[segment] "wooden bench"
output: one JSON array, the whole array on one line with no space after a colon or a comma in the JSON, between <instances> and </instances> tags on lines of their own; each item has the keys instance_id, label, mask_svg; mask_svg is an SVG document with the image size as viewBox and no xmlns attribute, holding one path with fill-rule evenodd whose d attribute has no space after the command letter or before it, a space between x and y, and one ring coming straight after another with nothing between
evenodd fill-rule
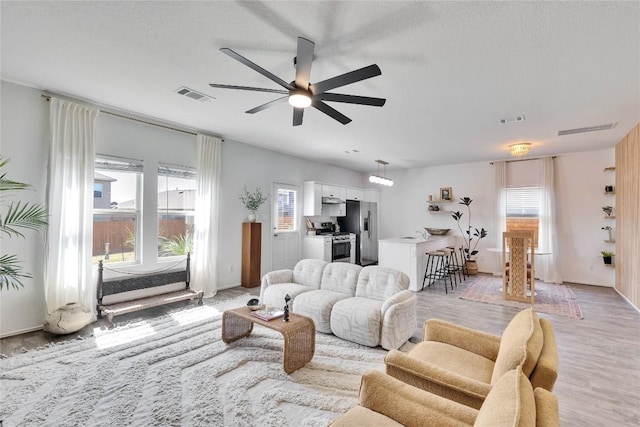
<instances>
[{"instance_id":1,"label":"wooden bench","mask_svg":"<svg viewBox=\"0 0 640 427\"><path fill-rule=\"evenodd\" d=\"M132 312L179 301L198 299L198 305L202 304L203 291L195 291L189 288L190 280L190 252L186 259L186 267L184 271L177 271L138 275L131 277L120 278L104 281L103 276L103 262L99 260L97 295L97 308L98 318L102 318L105 314L112 327L113 317ZM103 297L141 289L147 289L179 282L185 282L185 288L180 290L109 304L103 304Z\"/></svg>"}]
</instances>

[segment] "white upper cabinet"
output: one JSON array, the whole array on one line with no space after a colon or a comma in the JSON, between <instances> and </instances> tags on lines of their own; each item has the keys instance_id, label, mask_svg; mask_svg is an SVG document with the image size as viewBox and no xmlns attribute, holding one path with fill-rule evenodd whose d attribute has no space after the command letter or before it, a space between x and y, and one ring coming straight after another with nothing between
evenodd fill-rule
<instances>
[{"instance_id":1,"label":"white upper cabinet","mask_svg":"<svg viewBox=\"0 0 640 427\"><path fill-rule=\"evenodd\" d=\"M322 215L322 206L321 202L322 194L322 185L315 182L305 182L303 185L303 216L317 216Z\"/></svg>"},{"instance_id":2,"label":"white upper cabinet","mask_svg":"<svg viewBox=\"0 0 640 427\"><path fill-rule=\"evenodd\" d=\"M346 200L350 200L363 201L364 191L360 189L350 188L346 188Z\"/></svg>"},{"instance_id":3,"label":"white upper cabinet","mask_svg":"<svg viewBox=\"0 0 640 427\"><path fill-rule=\"evenodd\" d=\"M342 200L346 200L346 189L345 187L341 187L328 185L322 185L322 197L327 197L338 198Z\"/></svg>"}]
</instances>

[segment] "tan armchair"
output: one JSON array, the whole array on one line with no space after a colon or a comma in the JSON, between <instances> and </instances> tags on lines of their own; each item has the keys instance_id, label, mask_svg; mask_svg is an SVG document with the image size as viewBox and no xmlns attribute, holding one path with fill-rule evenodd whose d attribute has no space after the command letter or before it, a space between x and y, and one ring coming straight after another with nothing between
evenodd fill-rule
<instances>
[{"instance_id":1,"label":"tan armchair","mask_svg":"<svg viewBox=\"0 0 640 427\"><path fill-rule=\"evenodd\" d=\"M504 373L519 367L530 380L534 388L539 387L551 391L557 377L558 363L557 348L552 324L547 319L540 319L532 309L526 309L517 314L505 328L502 337L475 330L436 319L426 320L424 327L424 341L416 346L407 354L391 350L385 358L386 373L406 383L476 409L480 408L495 383Z\"/></svg>"},{"instance_id":2,"label":"tan armchair","mask_svg":"<svg viewBox=\"0 0 640 427\"><path fill-rule=\"evenodd\" d=\"M363 375L360 390L360 406L355 407L330 424L333 427L358 426L395 427L399 426L420 427L425 425L443 427L456 426L517 427L559 427L559 411L557 398L550 392L540 388L534 389L520 368L504 373L496 383L479 410L468 407L409 385L378 371L369 371Z\"/></svg>"}]
</instances>

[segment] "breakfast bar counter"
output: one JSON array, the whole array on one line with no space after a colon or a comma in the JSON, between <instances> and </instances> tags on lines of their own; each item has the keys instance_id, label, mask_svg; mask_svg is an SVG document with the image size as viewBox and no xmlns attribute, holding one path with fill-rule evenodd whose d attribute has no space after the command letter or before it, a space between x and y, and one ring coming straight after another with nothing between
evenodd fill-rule
<instances>
[{"instance_id":1,"label":"breakfast bar counter","mask_svg":"<svg viewBox=\"0 0 640 427\"><path fill-rule=\"evenodd\" d=\"M379 240L379 259L378 263L380 266L392 268L403 272L408 275L410 281L409 290L416 292L421 290L422 286L422 280L425 271L427 259L426 253L432 251L455 245L457 240L456 235L446 235L442 236L430 236L426 239L418 237L403 237L383 239Z\"/></svg>"}]
</instances>

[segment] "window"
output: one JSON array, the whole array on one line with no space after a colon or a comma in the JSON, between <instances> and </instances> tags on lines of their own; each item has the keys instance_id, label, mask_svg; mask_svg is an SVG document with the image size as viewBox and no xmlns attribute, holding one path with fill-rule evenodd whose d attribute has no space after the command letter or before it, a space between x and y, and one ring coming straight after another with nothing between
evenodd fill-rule
<instances>
[{"instance_id":1,"label":"window","mask_svg":"<svg viewBox=\"0 0 640 427\"><path fill-rule=\"evenodd\" d=\"M193 251L193 229L195 209L196 177L195 169L187 167L164 164L159 164L158 169L158 258L182 255Z\"/></svg>"},{"instance_id":2,"label":"window","mask_svg":"<svg viewBox=\"0 0 640 427\"><path fill-rule=\"evenodd\" d=\"M97 264L100 259L105 263L128 262L138 262L138 252L136 243L139 239L142 172L142 161L101 155L97 155L95 161L94 187L93 226L93 264Z\"/></svg>"},{"instance_id":3,"label":"window","mask_svg":"<svg viewBox=\"0 0 640 427\"><path fill-rule=\"evenodd\" d=\"M295 187L284 185L278 185L277 192L277 202L275 216L276 222L274 227L276 231L297 231L298 227L297 220L297 195L298 191Z\"/></svg>"},{"instance_id":4,"label":"window","mask_svg":"<svg viewBox=\"0 0 640 427\"><path fill-rule=\"evenodd\" d=\"M540 187L508 187L506 193L506 231L534 231L534 246L538 247L538 234L540 201Z\"/></svg>"}]
</instances>

